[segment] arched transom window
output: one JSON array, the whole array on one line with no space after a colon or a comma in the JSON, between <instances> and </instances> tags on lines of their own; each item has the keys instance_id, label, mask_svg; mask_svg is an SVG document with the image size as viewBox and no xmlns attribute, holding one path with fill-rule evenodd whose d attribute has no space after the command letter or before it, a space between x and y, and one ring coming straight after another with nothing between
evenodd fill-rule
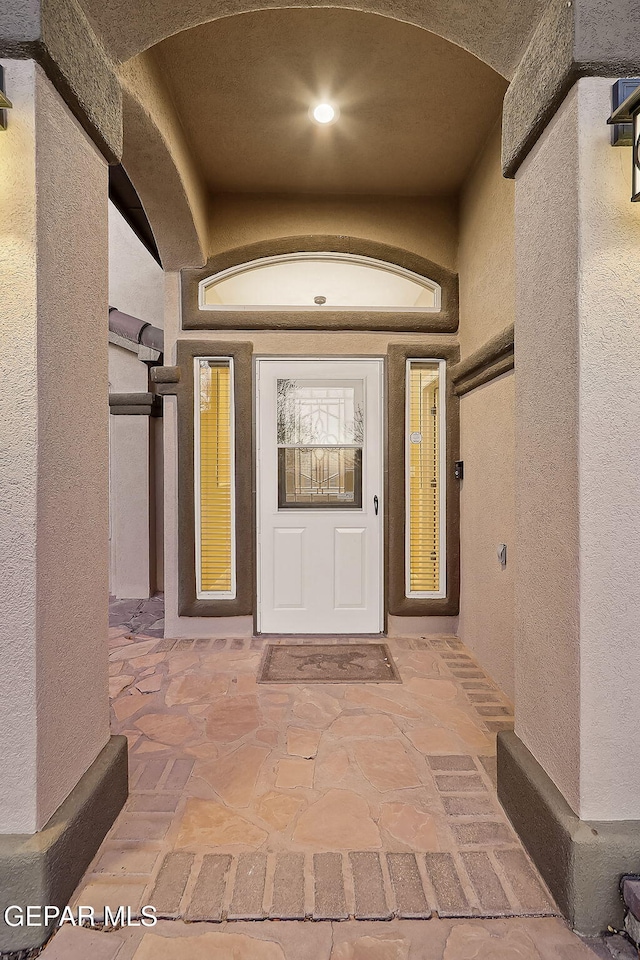
<instances>
[{"instance_id":1,"label":"arched transom window","mask_svg":"<svg viewBox=\"0 0 640 960\"><path fill-rule=\"evenodd\" d=\"M201 310L276 310L299 309L318 310L359 310L437 312L441 307L441 287L434 281L395 264L364 256L331 252L301 252L257 259L229 268L201 281L199 285L199 305Z\"/></svg>"}]
</instances>

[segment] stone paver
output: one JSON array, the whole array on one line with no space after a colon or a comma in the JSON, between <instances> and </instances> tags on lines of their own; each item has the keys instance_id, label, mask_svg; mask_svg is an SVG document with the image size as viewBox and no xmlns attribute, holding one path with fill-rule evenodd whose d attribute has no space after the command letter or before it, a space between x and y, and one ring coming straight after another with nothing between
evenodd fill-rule
<instances>
[{"instance_id":1,"label":"stone paver","mask_svg":"<svg viewBox=\"0 0 640 960\"><path fill-rule=\"evenodd\" d=\"M193 854L178 852L167 854L164 859L154 885L149 896L149 903L155 907L159 916L178 916L180 904L195 858Z\"/></svg>"},{"instance_id":2,"label":"stone paver","mask_svg":"<svg viewBox=\"0 0 640 960\"><path fill-rule=\"evenodd\" d=\"M69 926L64 926L53 937L41 955L48 960L100 960L114 960L117 954L123 946L125 939L120 931L107 934L87 929L79 929Z\"/></svg>"},{"instance_id":3,"label":"stone paver","mask_svg":"<svg viewBox=\"0 0 640 960\"><path fill-rule=\"evenodd\" d=\"M264 915L263 904L265 889L267 859L265 854L242 854L238 861L234 886L233 895L228 914L229 919L261 919Z\"/></svg>"},{"instance_id":4,"label":"stone paver","mask_svg":"<svg viewBox=\"0 0 640 960\"><path fill-rule=\"evenodd\" d=\"M477 771L472 757L463 755L441 755L439 756L428 756L427 761L431 769L435 771Z\"/></svg>"},{"instance_id":5,"label":"stone paver","mask_svg":"<svg viewBox=\"0 0 640 960\"><path fill-rule=\"evenodd\" d=\"M373 919L389 920L393 914L389 907L385 893L385 887L379 854L365 852L354 852L349 854L354 885L355 907L354 916L358 919L366 920Z\"/></svg>"},{"instance_id":6,"label":"stone paver","mask_svg":"<svg viewBox=\"0 0 640 960\"><path fill-rule=\"evenodd\" d=\"M523 910L530 913L544 913L551 910L552 906L550 898L539 882L536 872L523 852L517 849L495 850L495 857L500 867L504 870L510 884Z\"/></svg>"},{"instance_id":7,"label":"stone paver","mask_svg":"<svg viewBox=\"0 0 640 960\"><path fill-rule=\"evenodd\" d=\"M305 919L305 855L301 853L288 853L277 856L275 864L273 883L273 894L269 915L273 918L288 920Z\"/></svg>"},{"instance_id":8,"label":"stone paver","mask_svg":"<svg viewBox=\"0 0 640 960\"><path fill-rule=\"evenodd\" d=\"M474 795L472 796L442 796L442 802L446 813L452 816L476 816L489 815L495 812L495 805L490 797L485 795Z\"/></svg>"},{"instance_id":9,"label":"stone paver","mask_svg":"<svg viewBox=\"0 0 640 960\"><path fill-rule=\"evenodd\" d=\"M513 842L513 834L504 823L489 821L475 821L468 823L453 824L452 829L458 844L462 846L477 845L487 845L496 846Z\"/></svg>"},{"instance_id":10,"label":"stone paver","mask_svg":"<svg viewBox=\"0 0 640 960\"><path fill-rule=\"evenodd\" d=\"M452 855L448 853L434 853L425 855L426 870L434 889L435 897L435 907L440 917L455 916L462 916L470 914L470 908Z\"/></svg>"},{"instance_id":11,"label":"stone paver","mask_svg":"<svg viewBox=\"0 0 640 960\"><path fill-rule=\"evenodd\" d=\"M308 730L303 728L291 727L287 733L287 749L289 754L306 759L312 759L316 756L319 742L321 737L321 732L316 730Z\"/></svg>"},{"instance_id":12,"label":"stone paver","mask_svg":"<svg viewBox=\"0 0 640 960\"><path fill-rule=\"evenodd\" d=\"M391 882L395 896L397 916L404 919L424 919L430 917L431 909L426 898L415 855L410 853L392 853L387 855L387 860Z\"/></svg>"},{"instance_id":13,"label":"stone paver","mask_svg":"<svg viewBox=\"0 0 640 960\"><path fill-rule=\"evenodd\" d=\"M284 788L301 787L312 787L314 776L314 765L312 761L295 757L282 759L278 763L278 771L275 782L276 787Z\"/></svg>"},{"instance_id":14,"label":"stone paver","mask_svg":"<svg viewBox=\"0 0 640 960\"><path fill-rule=\"evenodd\" d=\"M293 839L312 848L347 850L354 847L358 849L378 849L382 846L379 829L372 817L370 806L364 798L355 792L341 789L328 790L328 792L299 815L293 834Z\"/></svg>"},{"instance_id":15,"label":"stone paver","mask_svg":"<svg viewBox=\"0 0 640 960\"><path fill-rule=\"evenodd\" d=\"M444 792L476 792L483 791L487 789L481 778L477 775L473 776L442 775L435 777L436 785L439 791Z\"/></svg>"},{"instance_id":16,"label":"stone paver","mask_svg":"<svg viewBox=\"0 0 640 960\"><path fill-rule=\"evenodd\" d=\"M381 807L381 815L380 824L393 839L415 851L440 850L440 843L437 818L430 812L405 803L384 803Z\"/></svg>"},{"instance_id":17,"label":"stone paver","mask_svg":"<svg viewBox=\"0 0 640 960\"><path fill-rule=\"evenodd\" d=\"M494 869L487 853L483 852L462 852L461 857L478 899L481 911L489 915L493 915L512 912L508 897Z\"/></svg>"},{"instance_id":18,"label":"stone paver","mask_svg":"<svg viewBox=\"0 0 640 960\"><path fill-rule=\"evenodd\" d=\"M189 904L185 913L185 918L190 921L200 921L208 919L216 921L222 920L223 914L223 906L229 873L233 858L229 855L206 854L203 859L201 867Z\"/></svg>"},{"instance_id":19,"label":"stone paver","mask_svg":"<svg viewBox=\"0 0 640 960\"><path fill-rule=\"evenodd\" d=\"M348 917L344 888L342 855L338 853L325 853L313 855L314 881L314 903L313 916L315 920L330 919L340 920Z\"/></svg>"}]
</instances>

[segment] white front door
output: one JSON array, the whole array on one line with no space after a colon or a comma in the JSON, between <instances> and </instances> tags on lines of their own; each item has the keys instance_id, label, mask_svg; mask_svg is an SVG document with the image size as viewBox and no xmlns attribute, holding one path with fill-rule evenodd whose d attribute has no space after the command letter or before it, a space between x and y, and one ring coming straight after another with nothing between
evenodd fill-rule
<instances>
[{"instance_id":1,"label":"white front door","mask_svg":"<svg viewBox=\"0 0 640 960\"><path fill-rule=\"evenodd\" d=\"M383 486L382 459L382 360L289 360L258 360L257 370L258 627L260 632L307 634L379 633L382 629Z\"/></svg>"}]
</instances>

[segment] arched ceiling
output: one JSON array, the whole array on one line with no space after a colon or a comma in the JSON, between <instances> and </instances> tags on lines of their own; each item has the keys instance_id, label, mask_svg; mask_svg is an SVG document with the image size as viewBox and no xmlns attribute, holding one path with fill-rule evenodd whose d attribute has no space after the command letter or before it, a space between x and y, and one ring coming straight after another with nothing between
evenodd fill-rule
<instances>
[{"instance_id":1,"label":"arched ceiling","mask_svg":"<svg viewBox=\"0 0 640 960\"><path fill-rule=\"evenodd\" d=\"M507 78L511 77L526 43L546 5L546 0L432 0L423 3L413 0L331 0L331 7L350 9L379 14L423 28L456 44L469 51ZM218 18L257 10L287 7L320 8L327 5L327 0L187 0L81 0L83 7L109 54L117 61L124 61L177 33Z\"/></svg>"},{"instance_id":2,"label":"arched ceiling","mask_svg":"<svg viewBox=\"0 0 640 960\"><path fill-rule=\"evenodd\" d=\"M266 11L218 20L168 38L152 51L173 101L192 154L209 193L243 193L399 195L443 196L456 193L499 114L507 82L477 58L432 33L383 17L336 9L290 9ZM338 122L324 128L309 119L309 107L319 99L335 102L341 110Z\"/></svg>"}]
</instances>

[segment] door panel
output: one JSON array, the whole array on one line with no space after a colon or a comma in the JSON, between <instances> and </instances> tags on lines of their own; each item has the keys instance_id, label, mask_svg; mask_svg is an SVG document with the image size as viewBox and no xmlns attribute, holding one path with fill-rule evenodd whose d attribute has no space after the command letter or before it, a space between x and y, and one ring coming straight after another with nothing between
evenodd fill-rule
<instances>
[{"instance_id":1,"label":"door panel","mask_svg":"<svg viewBox=\"0 0 640 960\"><path fill-rule=\"evenodd\" d=\"M281 529L275 527L273 541L273 556L272 571L274 580L273 595L275 608L301 608L303 604L303 582L302 577L304 546L304 528Z\"/></svg>"},{"instance_id":2,"label":"door panel","mask_svg":"<svg viewBox=\"0 0 640 960\"><path fill-rule=\"evenodd\" d=\"M270 633L376 633L382 630L382 547L383 511L374 509L374 498L382 503L382 360L259 360L257 368L257 399L258 609L258 630Z\"/></svg>"},{"instance_id":3,"label":"door panel","mask_svg":"<svg viewBox=\"0 0 640 960\"><path fill-rule=\"evenodd\" d=\"M335 588L335 608L362 608L365 603L366 567L366 528L336 528L334 535L334 566Z\"/></svg>"}]
</instances>

